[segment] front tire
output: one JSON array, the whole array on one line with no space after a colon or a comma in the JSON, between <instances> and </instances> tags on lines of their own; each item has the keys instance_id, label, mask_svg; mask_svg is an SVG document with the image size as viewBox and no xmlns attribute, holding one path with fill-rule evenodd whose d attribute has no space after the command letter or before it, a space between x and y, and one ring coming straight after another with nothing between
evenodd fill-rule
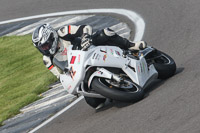
<instances>
[{"instance_id":1,"label":"front tire","mask_svg":"<svg viewBox=\"0 0 200 133\"><path fill-rule=\"evenodd\" d=\"M140 100L144 97L144 91L138 86L137 86L132 82L130 82L132 86L133 87L128 89L126 88L120 88L113 86L105 81L110 79L106 79L97 77L93 79L92 85L91 85L94 90L98 93L108 98L119 101L124 102L136 102Z\"/></svg>"}]
</instances>

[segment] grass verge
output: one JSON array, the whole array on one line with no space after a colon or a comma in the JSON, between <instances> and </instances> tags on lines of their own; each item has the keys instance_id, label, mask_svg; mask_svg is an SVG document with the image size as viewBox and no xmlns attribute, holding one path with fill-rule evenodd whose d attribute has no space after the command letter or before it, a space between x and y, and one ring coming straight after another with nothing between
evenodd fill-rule
<instances>
[{"instance_id":1,"label":"grass verge","mask_svg":"<svg viewBox=\"0 0 200 133\"><path fill-rule=\"evenodd\" d=\"M31 35L27 35L25 36L16 36L4 37L0 37L0 124L1 126L3 121L19 113L19 110L26 105L31 103L36 100L40 99L39 94L47 90L47 86L51 83L57 80L44 65L42 61L42 56L36 48L32 44L31 39Z\"/></svg>"}]
</instances>

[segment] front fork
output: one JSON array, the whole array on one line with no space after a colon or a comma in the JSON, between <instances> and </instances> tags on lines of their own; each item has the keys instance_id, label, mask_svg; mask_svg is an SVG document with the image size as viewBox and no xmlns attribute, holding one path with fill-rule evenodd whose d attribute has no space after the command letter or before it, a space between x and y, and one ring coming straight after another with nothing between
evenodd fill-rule
<instances>
[{"instance_id":1,"label":"front fork","mask_svg":"<svg viewBox=\"0 0 200 133\"><path fill-rule=\"evenodd\" d=\"M86 91L89 89L90 89L92 81L94 77L100 77L109 79L114 80L118 81L116 82L121 82L122 78L121 79L118 75L114 74L107 70L103 68L97 68L97 71L96 71L89 77L88 82L88 87L87 85L86 87L84 82L82 82L80 87L77 88L77 93L79 93L83 95L84 96L98 98L105 98L105 97L99 94L91 92Z\"/></svg>"},{"instance_id":2,"label":"front fork","mask_svg":"<svg viewBox=\"0 0 200 133\"><path fill-rule=\"evenodd\" d=\"M90 77L88 81L88 88L90 88L91 84L92 81L94 77L100 77L109 79L113 80L112 79L118 82L121 82L123 79L119 76L115 74L114 74L107 70L103 68L97 68L97 71L93 73Z\"/></svg>"}]
</instances>

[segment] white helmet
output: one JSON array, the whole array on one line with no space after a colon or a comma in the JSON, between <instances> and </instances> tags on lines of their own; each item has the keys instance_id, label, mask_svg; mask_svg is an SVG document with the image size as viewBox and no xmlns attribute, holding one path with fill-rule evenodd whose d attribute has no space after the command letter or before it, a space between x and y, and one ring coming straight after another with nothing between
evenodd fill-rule
<instances>
[{"instance_id":1,"label":"white helmet","mask_svg":"<svg viewBox=\"0 0 200 133\"><path fill-rule=\"evenodd\" d=\"M38 49L42 54L47 55L51 55L55 54L56 50L57 52L58 35L55 29L54 29L48 24L44 24L40 26L35 29L32 35L32 41L35 47L38 48Z\"/></svg>"}]
</instances>

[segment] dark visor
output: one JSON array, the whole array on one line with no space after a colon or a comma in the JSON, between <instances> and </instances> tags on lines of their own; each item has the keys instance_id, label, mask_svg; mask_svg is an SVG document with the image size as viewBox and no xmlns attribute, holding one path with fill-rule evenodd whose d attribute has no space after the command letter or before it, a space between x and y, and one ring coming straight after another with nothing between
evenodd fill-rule
<instances>
[{"instance_id":1,"label":"dark visor","mask_svg":"<svg viewBox=\"0 0 200 133\"><path fill-rule=\"evenodd\" d=\"M41 46L42 51L43 50L47 50L51 49L52 46L54 41L53 34L51 34L48 41L47 41L42 45Z\"/></svg>"},{"instance_id":2,"label":"dark visor","mask_svg":"<svg viewBox=\"0 0 200 133\"><path fill-rule=\"evenodd\" d=\"M44 44L41 46L42 51L43 50L49 50L51 47L53 45L48 42Z\"/></svg>"}]
</instances>

